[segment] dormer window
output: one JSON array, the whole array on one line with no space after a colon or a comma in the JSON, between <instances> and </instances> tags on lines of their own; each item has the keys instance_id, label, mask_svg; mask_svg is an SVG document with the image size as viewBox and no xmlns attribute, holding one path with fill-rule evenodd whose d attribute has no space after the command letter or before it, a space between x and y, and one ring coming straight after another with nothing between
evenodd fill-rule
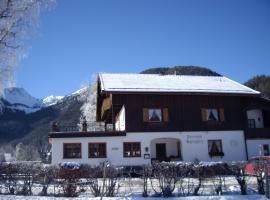
<instances>
[{"instance_id":1,"label":"dormer window","mask_svg":"<svg viewBox=\"0 0 270 200\"><path fill-rule=\"evenodd\" d=\"M143 111L143 122L150 122L148 123L154 122L152 123L159 122L168 122L168 108L144 108Z\"/></svg>"}]
</instances>

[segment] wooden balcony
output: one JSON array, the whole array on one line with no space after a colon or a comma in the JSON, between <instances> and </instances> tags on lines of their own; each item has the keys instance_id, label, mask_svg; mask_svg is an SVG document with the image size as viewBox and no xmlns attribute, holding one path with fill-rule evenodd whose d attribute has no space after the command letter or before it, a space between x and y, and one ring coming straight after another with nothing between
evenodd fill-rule
<instances>
[{"instance_id":1,"label":"wooden balcony","mask_svg":"<svg viewBox=\"0 0 270 200\"><path fill-rule=\"evenodd\" d=\"M106 124L106 126L104 122L91 122L83 121L81 124L77 123L79 124L74 123L68 124L59 124L56 122L53 123L51 127L51 131L50 134L55 133L55 134L70 133L99 133L110 132L114 132L112 124Z\"/></svg>"},{"instance_id":2,"label":"wooden balcony","mask_svg":"<svg viewBox=\"0 0 270 200\"><path fill-rule=\"evenodd\" d=\"M111 109L112 105L112 95L110 95L110 96L104 99L102 103L101 112L101 118L103 119L106 112Z\"/></svg>"}]
</instances>

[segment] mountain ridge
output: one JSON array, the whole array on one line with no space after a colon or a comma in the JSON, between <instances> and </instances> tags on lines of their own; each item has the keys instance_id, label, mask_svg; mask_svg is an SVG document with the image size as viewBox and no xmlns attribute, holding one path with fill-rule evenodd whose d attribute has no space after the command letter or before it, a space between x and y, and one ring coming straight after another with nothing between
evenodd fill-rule
<instances>
[{"instance_id":1,"label":"mountain ridge","mask_svg":"<svg viewBox=\"0 0 270 200\"><path fill-rule=\"evenodd\" d=\"M20 87L9 87L11 88L6 88L4 89L4 93L2 99L3 100L7 101L9 103L8 107L13 110L16 111L22 111L26 113L27 114L35 112L41 109L49 106L55 104L63 98L63 96L55 96L51 95L51 96L40 99L34 97L27 92L24 88Z\"/></svg>"},{"instance_id":2,"label":"mountain ridge","mask_svg":"<svg viewBox=\"0 0 270 200\"><path fill-rule=\"evenodd\" d=\"M220 76L222 75L210 69L205 67L193 66L176 66L172 67L156 67L147 69L139 73L146 74L155 74L168 75L172 74L179 75L191 75L210 76Z\"/></svg>"}]
</instances>

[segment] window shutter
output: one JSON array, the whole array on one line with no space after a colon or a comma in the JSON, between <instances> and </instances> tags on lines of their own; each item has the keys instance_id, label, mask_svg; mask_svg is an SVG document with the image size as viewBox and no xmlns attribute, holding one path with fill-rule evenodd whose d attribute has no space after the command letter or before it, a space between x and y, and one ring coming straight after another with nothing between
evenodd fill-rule
<instances>
[{"instance_id":1,"label":"window shutter","mask_svg":"<svg viewBox=\"0 0 270 200\"><path fill-rule=\"evenodd\" d=\"M201 118L203 122L207 121L207 109L203 108L201 110Z\"/></svg>"},{"instance_id":2,"label":"window shutter","mask_svg":"<svg viewBox=\"0 0 270 200\"><path fill-rule=\"evenodd\" d=\"M143 122L148 122L149 117L148 116L148 109L147 108L143 108Z\"/></svg>"},{"instance_id":3,"label":"window shutter","mask_svg":"<svg viewBox=\"0 0 270 200\"><path fill-rule=\"evenodd\" d=\"M225 121L224 109L222 107L221 109L220 107L219 112L220 121L223 122Z\"/></svg>"},{"instance_id":4,"label":"window shutter","mask_svg":"<svg viewBox=\"0 0 270 200\"><path fill-rule=\"evenodd\" d=\"M168 108L163 108L163 120L164 122L168 122L169 121L169 117Z\"/></svg>"}]
</instances>

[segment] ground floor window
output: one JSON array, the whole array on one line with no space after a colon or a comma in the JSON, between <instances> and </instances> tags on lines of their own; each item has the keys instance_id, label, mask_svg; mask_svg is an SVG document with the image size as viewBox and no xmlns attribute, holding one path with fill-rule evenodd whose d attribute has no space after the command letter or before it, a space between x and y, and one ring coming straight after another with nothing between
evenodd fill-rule
<instances>
[{"instance_id":1,"label":"ground floor window","mask_svg":"<svg viewBox=\"0 0 270 200\"><path fill-rule=\"evenodd\" d=\"M64 143L63 146L63 158L81 158L81 143Z\"/></svg>"},{"instance_id":2,"label":"ground floor window","mask_svg":"<svg viewBox=\"0 0 270 200\"><path fill-rule=\"evenodd\" d=\"M269 156L269 145L268 144L264 144L263 147L263 152L264 156Z\"/></svg>"},{"instance_id":3,"label":"ground floor window","mask_svg":"<svg viewBox=\"0 0 270 200\"><path fill-rule=\"evenodd\" d=\"M124 157L141 157L141 146L140 142L124 142L123 145Z\"/></svg>"},{"instance_id":4,"label":"ground floor window","mask_svg":"<svg viewBox=\"0 0 270 200\"><path fill-rule=\"evenodd\" d=\"M106 143L89 143L88 146L88 152L89 158L106 158Z\"/></svg>"},{"instance_id":5,"label":"ground floor window","mask_svg":"<svg viewBox=\"0 0 270 200\"><path fill-rule=\"evenodd\" d=\"M222 140L208 140L208 150L210 157L217 156L224 156L223 150L222 147Z\"/></svg>"}]
</instances>

